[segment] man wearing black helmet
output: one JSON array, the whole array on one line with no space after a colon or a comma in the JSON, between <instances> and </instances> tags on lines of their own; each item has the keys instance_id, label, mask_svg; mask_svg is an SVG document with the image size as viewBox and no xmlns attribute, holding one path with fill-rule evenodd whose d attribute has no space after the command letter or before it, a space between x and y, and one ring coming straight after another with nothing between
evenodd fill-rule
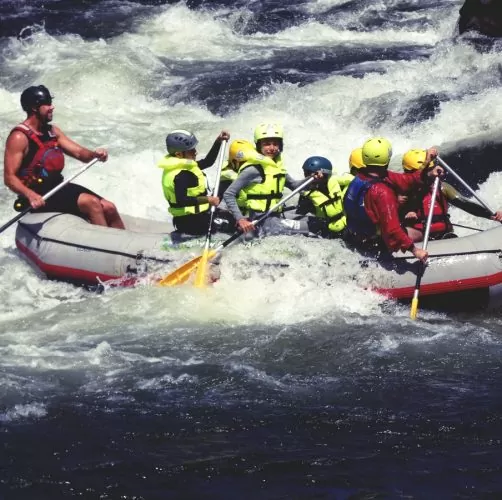
<instances>
[{"instance_id":1,"label":"man wearing black helmet","mask_svg":"<svg viewBox=\"0 0 502 500\"><path fill-rule=\"evenodd\" d=\"M86 163L97 157L102 162L107 160L108 154L105 149L99 148L93 151L78 144L69 138L56 126L51 124L54 108L49 90L43 85L28 87L21 95L21 105L28 117L12 130L6 142L4 161L4 184L20 196L15 206L21 210L30 205L35 211L52 212L63 212L85 217L93 224L123 229L124 224L114 204L86 188L74 183L67 184L45 201L42 196L63 181L62 171L64 167L64 153Z\"/></svg>"},{"instance_id":2,"label":"man wearing black helmet","mask_svg":"<svg viewBox=\"0 0 502 500\"><path fill-rule=\"evenodd\" d=\"M169 205L169 211L173 217L174 226L180 232L192 235L206 235L209 223L210 207L219 205L220 201L219 197L211 195L207 192L206 178L202 170L210 167L215 163L222 140L228 140L230 135L226 130L221 131L207 155L204 159L196 161L198 139L191 132L179 129L169 133L166 138L166 146L168 154L164 156L158 164L158 167L163 169L162 184L164 195ZM216 215L222 224L215 226L220 231L230 231L233 223L230 215L218 209Z\"/></svg>"}]
</instances>

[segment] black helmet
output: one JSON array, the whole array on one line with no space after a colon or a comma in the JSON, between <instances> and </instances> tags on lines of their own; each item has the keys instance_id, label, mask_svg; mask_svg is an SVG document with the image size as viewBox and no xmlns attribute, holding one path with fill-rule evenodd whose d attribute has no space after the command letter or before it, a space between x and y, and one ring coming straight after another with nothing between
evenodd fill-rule
<instances>
[{"instance_id":1,"label":"black helmet","mask_svg":"<svg viewBox=\"0 0 502 500\"><path fill-rule=\"evenodd\" d=\"M182 152L191 150L195 148L198 143L197 139L191 132L184 130L175 130L168 134L166 138L166 143L167 151L172 155L178 152Z\"/></svg>"},{"instance_id":2,"label":"black helmet","mask_svg":"<svg viewBox=\"0 0 502 500\"><path fill-rule=\"evenodd\" d=\"M25 112L30 113L32 109L44 104L48 105L52 105L52 97L48 89L43 85L37 86L32 86L26 89L22 92L20 100L22 108Z\"/></svg>"}]
</instances>

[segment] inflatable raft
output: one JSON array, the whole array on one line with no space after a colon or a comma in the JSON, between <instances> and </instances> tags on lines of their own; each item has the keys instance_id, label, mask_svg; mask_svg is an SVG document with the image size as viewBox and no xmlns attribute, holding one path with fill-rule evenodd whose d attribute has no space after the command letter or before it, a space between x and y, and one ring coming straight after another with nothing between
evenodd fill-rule
<instances>
[{"instance_id":1,"label":"inflatable raft","mask_svg":"<svg viewBox=\"0 0 502 500\"><path fill-rule=\"evenodd\" d=\"M136 276L154 272L158 269L171 268L184 258L178 251L195 248L197 252L201 247L200 239L182 235L173 229L170 223L128 216L122 216L127 230L122 230L88 224L86 220L70 214L54 213L27 214L18 224L15 238L17 247L24 256L40 273L48 278L83 285L95 285L106 281L124 279L123 284L127 284L126 278L130 277L133 283Z\"/></svg>"},{"instance_id":2,"label":"inflatable raft","mask_svg":"<svg viewBox=\"0 0 502 500\"><path fill-rule=\"evenodd\" d=\"M46 213L26 215L18 224L16 235L16 245L29 262L48 278L91 286L104 281L122 279L155 272L160 268L163 274L171 272L187 260L200 253L204 239L185 236L173 231L169 223L124 216L126 231L92 225L80 218L69 214ZM477 309L491 305L498 305L502 296L502 225L464 237L430 242L428 248L430 257L421 281L420 307L467 309ZM361 270L356 277L361 286L372 289L390 298L408 302L413 296L420 265L411 253L397 253L381 259L367 257L361 258Z\"/></svg>"},{"instance_id":3,"label":"inflatable raft","mask_svg":"<svg viewBox=\"0 0 502 500\"><path fill-rule=\"evenodd\" d=\"M480 309L489 306L496 307L502 305L502 225L462 237L429 242L427 249L429 253L429 259L421 280L420 293L420 303L422 307L446 310L457 310L464 311ZM421 272L421 265L411 253L396 253L382 259L370 259L362 261L363 269L361 279L366 286L390 298L408 302L412 299L416 284L417 273Z\"/></svg>"}]
</instances>

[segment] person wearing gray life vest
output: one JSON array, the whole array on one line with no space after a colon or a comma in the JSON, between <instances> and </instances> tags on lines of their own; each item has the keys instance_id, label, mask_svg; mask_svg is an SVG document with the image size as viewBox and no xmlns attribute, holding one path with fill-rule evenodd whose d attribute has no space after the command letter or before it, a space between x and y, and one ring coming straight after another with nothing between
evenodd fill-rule
<instances>
[{"instance_id":1,"label":"person wearing gray life vest","mask_svg":"<svg viewBox=\"0 0 502 500\"><path fill-rule=\"evenodd\" d=\"M42 199L44 195L63 182L64 153L86 163L96 158L103 162L107 161L108 153L103 147L91 150L80 145L69 138L55 125L51 125L54 110L53 97L45 86L39 85L26 88L21 95L21 106L28 117L10 132L6 142L4 160L4 184L19 196L14 205L16 210L21 211L30 206L37 212L58 212L69 213L86 218L91 223L120 229L124 229L124 224L114 204L86 188L75 183L68 183L46 200Z\"/></svg>"},{"instance_id":2,"label":"person wearing gray life vest","mask_svg":"<svg viewBox=\"0 0 502 500\"><path fill-rule=\"evenodd\" d=\"M196 160L198 140L193 133L185 130L174 130L167 135L166 142L167 154L158 162L158 167L163 169L162 182L163 193L169 205L169 211L173 218L173 224L178 231L192 235L203 235L207 233L210 216L210 207L220 205L220 197L208 193L206 177L203 170L212 166L216 160L222 140L228 140L230 136L227 131L223 131L219 134L210 150L205 158L201 160ZM234 221L222 211L217 211L214 219L222 222L221 227L215 226L215 230L224 230L231 231L230 226Z\"/></svg>"}]
</instances>

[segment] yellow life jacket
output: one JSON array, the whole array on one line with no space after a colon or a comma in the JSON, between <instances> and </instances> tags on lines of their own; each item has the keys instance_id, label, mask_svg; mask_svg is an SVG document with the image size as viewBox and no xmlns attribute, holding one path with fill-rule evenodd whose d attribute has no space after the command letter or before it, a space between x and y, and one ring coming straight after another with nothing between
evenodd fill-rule
<instances>
[{"instance_id":1,"label":"yellow life jacket","mask_svg":"<svg viewBox=\"0 0 502 500\"><path fill-rule=\"evenodd\" d=\"M248 215L250 211L261 212L267 212L272 205L277 203L281 199L285 184L286 175L286 171L283 165L281 156L275 161L268 157L253 152L252 156L246 158L246 162L241 165L238 172L239 174L246 168L250 166L257 167L262 176L263 181L258 183L253 183L240 190L237 200L238 205L244 215Z\"/></svg>"},{"instance_id":2,"label":"yellow life jacket","mask_svg":"<svg viewBox=\"0 0 502 500\"><path fill-rule=\"evenodd\" d=\"M234 170L229 162L226 162L227 164L223 166L220 177L220 181L226 182L224 181L232 182L236 179L238 175L236 171Z\"/></svg>"},{"instance_id":3,"label":"yellow life jacket","mask_svg":"<svg viewBox=\"0 0 502 500\"><path fill-rule=\"evenodd\" d=\"M345 214L343 210L343 197L348 186L354 176L348 174L338 178L334 176L329 177L327 185L328 191L328 195L318 190L305 191L304 196L308 197L315 207L315 216L329 221L328 227L330 231L337 233L343 230L347 225Z\"/></svg>"},{"instance_id":4,"label":"yellow life jacket","mask_svg":"<svg viewBox=\"0 0 502 500\"><path fill-rule=\"evenodd\" d=\"M181 172L185 170L190 172L196 176L198 180L198 185L187 189L187 196L194 197L203 196L207 196L206 178L196 161L187 159L178 158L168 154L162 158L158 164L158 167L163 169L162 184L164 195L169 204L169 212L175 217L190 215L201 213L209 210L210 206L208 203L197 203L185 206L178 203L176 199L174 179Z\"/></svg>"}]
</instances>

